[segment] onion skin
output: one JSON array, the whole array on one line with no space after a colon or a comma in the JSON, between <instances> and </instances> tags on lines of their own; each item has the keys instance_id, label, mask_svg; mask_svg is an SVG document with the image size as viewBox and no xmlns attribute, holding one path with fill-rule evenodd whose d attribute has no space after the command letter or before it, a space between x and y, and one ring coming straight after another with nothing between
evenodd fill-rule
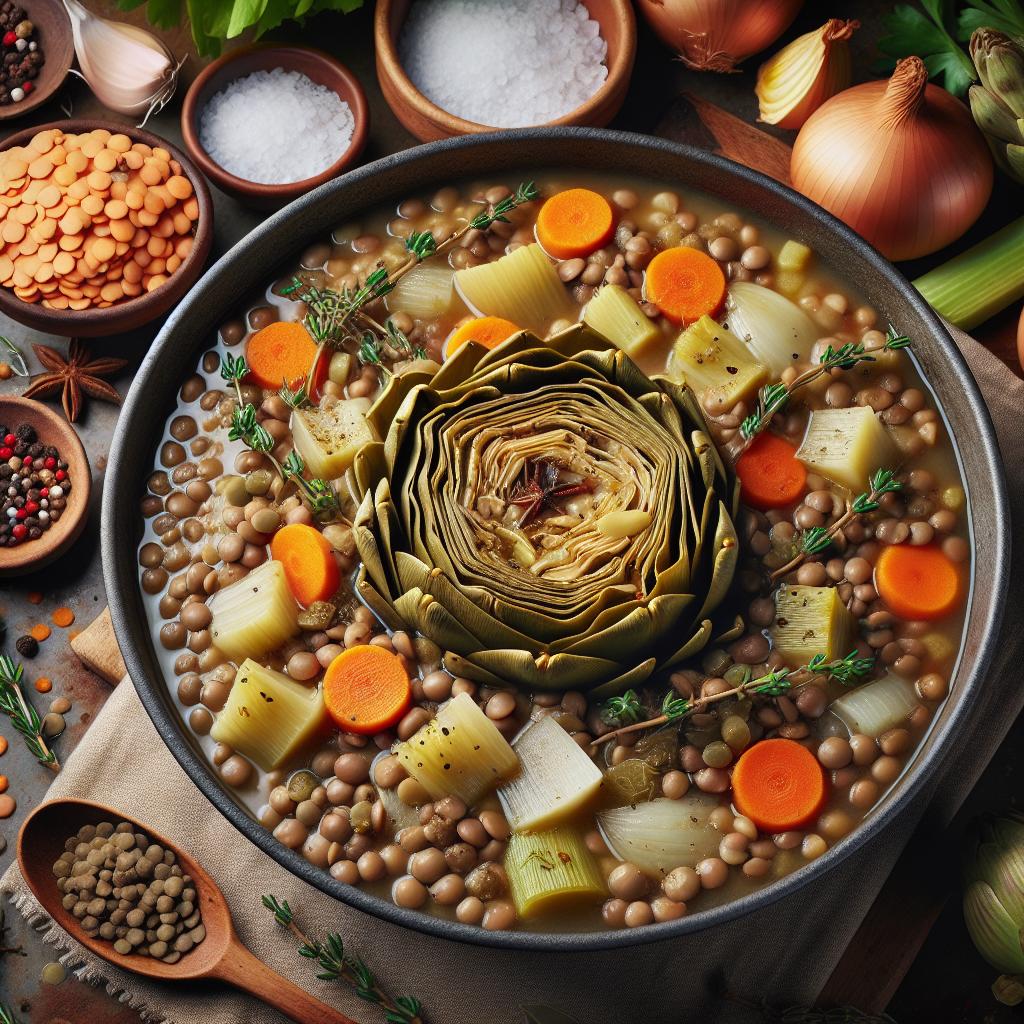
<instances>
[{"instance_id":1,"label":"onion skin","mask_svg":"<svg viewBox=\"0 0 1024 1024\"><path fill-rule=\"evenodd\" d=\"M639 0L639 7L652 28L665 44L677 50L682 61L693 69L731 73L739 62L764 49L777 39L793 21L803 4L803 0Z\"/></svg>"},{"instance_id":2,"label":"onion skin","mask_svg":"<svg viewBox=\"0 0 1024 1024\"><path fill-rule=\"evenodd\" d=\"M755 91L759 101L760 121L785 129L799 129L824 102L851 85L852 71L848 42L854 31L860 27L860 22L831 19L821 27L791 42L762 65L759 69Z\"/></svg>"},{"instance_id":3,"label":"onion skin","mask_svg":"<svg viewBox=\"0 0 1024 1024\"><path fill-rule=\"evenodd\" d=\"M927 71L920 58L910 57L900 61L891 79L858 85L830 99L809 118L796 139L791 164L792 186L846 223L892 261L907 260L933 253L961 237L979 216L988 201L993 183L992 157L967 108L944 90L927 82Z\"/></svg>"},{"instance_id":4,"label":"onion skin","mask_svg":"<svg viewBox=\"0 0 1024 1024\"><path fill-rule=\"evenodd\" d=\"M1021 315L1018 323L1017 332L1017 346L1018 360L1023 370L1024 368L1024 308L1022 308Z\"/></svg>"}]
</instances>

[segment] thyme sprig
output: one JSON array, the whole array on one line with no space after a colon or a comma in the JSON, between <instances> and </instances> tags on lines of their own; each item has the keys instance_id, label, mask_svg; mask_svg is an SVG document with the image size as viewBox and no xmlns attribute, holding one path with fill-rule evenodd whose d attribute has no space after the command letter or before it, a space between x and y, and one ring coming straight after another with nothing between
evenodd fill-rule
<instances>
[{"instance_id":1,"label":"thyme sprig","mask_svg":"<svg viewBox=\"0 0 1024 1024\"><path fill-rule=\"evenodd\" d=\"M336 291L304 283L296 277L282 292L306 303L307 312L303 322L317 348L306 380L315 380L316 369L327 347L340 348L350 342L363 363L383 367L382 353L398 339L393 324L383 329L366 312L365 308L389 293L403 277L427 259L450 250L471 230L487 230L496 222L509 223L508 214L518 207L539 198L539 191L533 181L519 184L514 193L489 206L439 242L430 231L412 232L405 241L405 260L391 271L380 262L359 288ZM417 355L407 340L396 349L399 357L407 352Z\"/></svg>"},{"instance_id":2,"label":"thyme sprig","mask_svg":"<svg viewBox=\"0 0 1024 1024\"><path fill-rule=\"evenodd\" d=\"M425 1024L420 1001L412 996L392 996L382 987L360 956L347 952L340 934L331 933L322 941L308 937L295 923L294 914L287 900L278 900L274 895L264 895L261 903L272 913L277 924L290 932L299 942L299 955L315 962L320 972L317 977L323 980L341 980L350 986L358 997L367 1002L378 1005L384 1011L386 1024Z\"/></svg>"},{"instance_id":3,"label":"thyme sprig","mask_svg":"<svg viewBox=\"0 0 1024 1024\"><path fill-rule=\"evenodd\" d=\"M42 721L36 709L27 701L22 690L23 665L17 664L8 656L0 654L0 711L10 719L16 731L22 735L29 750L39 763L55 772L59 771L61 766L54 752L50 749L42 735Z\"/></svg>"},{"instance_id":4,"label":"thyme sprig","mask_svg":"<svg viewBox=\"0 0 1024 1024\"><path fill-rule=\"evenodd\" d=\"M278 393L282 400L292 409L300 409L311 405L305 377L298 382L298 387L293 389L284 379Z\"/></svg>"},{"instance_id":5,"label":"thyme sprig","mask_svg":"<svg viewBox=\"0 0 1024 1024\"><path fill-rule=\"evenodd\" d=\"M869 479L869 491L855 497L842 516L828 527L813 527L801 532L798 553L787 563L773 572L770 577L772 583L799 567L808 557L822 553L831 545L834 538L856 517L866 515L880 508L880 500L885 494L899 492L904 485L895 477L895 472L890 469L878 468Z\"/></svg>"},{"instance_id":6,"label":"thyme sprig","mask_svg":"<svg viewBox=\"0 0 1024 1024\"><path fill-rule=\"evenodd\" d=\"M281 463L273 454L276 443L269 431L258 422L256 407L250 402L245 402L240 381L249 373L245 359L227 353L221 358L220 376L234 386L238 404L233 411L228 436L230 441L240 441L253 451L265 454L285 482L293 481L315 517L323 521L339 516L341 511L340 500L331 482L318 478L307 480L304 476L305 464L300 455L293 449ZM305 383L293 393L286 383L278 394L288 402L283 392L287 389L296 403L305 400ZM301 405L289 403L296 409Z\"/></svg>"},{"instance_id":7,"label":"thyme sprig","mask_svg":"<svg viewBox=\"0 0 1024 1024\"><path fill-rule=\"evenodd\" d=\"M805 682L816 676L827 676L847 686L855 685L874 669L874 658L859 658L855 649L844 658L828 660L824 654L814 655L806 665L796 669L782 668L771 670L758 677L753 677L748 668L745 678L737 685L723 692L695 698L685 698L670 690L666 693L660 708L660 714L641 720L644 708L636 692L630 689L620 696L607 700L602 709L602 717L609 722L615 721L620 723L619 727L595 740L595 744L603 744L618 736L677 722L718 702L733 698L743 699L752 695L771 697L782 697L794 686Z\"/></svg>"},{"instance_id":8,"label":"thyme sprig","mask_svg":"<svg viewBox=\"0 0 1024 1024\"><path fill-rule=\"evenodd\" d=\"M744 442L748 443L765 430L775 414L786 405L795 391L813 382L834 369L847 371L862 363L875 361L876 357L867 351L862 343L845 343L835 350L830 344L820 356L817 364L796 377L791 384L776 382L762 388L755 403L754 411L744 419L740 428L740 435ZM910 347L910 339L890 328L885 342L880 351L896 351Z\"/></svg>"},{"instance_id":9,"label":"thyme sprig","mask_svg":"<svg viewBox=\"0 0 1024 1024\"><path fill-rule=\"evenodd\" d=\"M0 1024L19 1024L19 1021L14 1016L12 1010L5 1005L0 1004Z\"/></svg>"}]
</instances>

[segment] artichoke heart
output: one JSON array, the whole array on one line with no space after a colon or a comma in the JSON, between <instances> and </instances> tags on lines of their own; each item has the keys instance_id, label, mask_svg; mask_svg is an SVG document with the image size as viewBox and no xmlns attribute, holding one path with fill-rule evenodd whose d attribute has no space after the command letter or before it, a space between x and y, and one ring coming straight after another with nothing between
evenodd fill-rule
<instances>
[{"instance_id":1,"label":"artichoke heart","mask_svg":"<svg viewBox=\"0 0 1024 1024\"><path fill-rule=\"evenodd\" d=\"M378 405L394 411L382 443L366 447L348 479L359 504L353 535L362 563L357 583L360 595L389 625L418 631L443 647L449 668L473 680L538 689L600 689L601 695L634 685L699 649L729 626L714 617L731 584L737 557L735 482L709 443L701 408L689 387L661 378L648 379L628 357L586 326L578 324L544 342L524 331L490 351L469 341L428 382L393 379Z\"/></svg>"}]
</instances>

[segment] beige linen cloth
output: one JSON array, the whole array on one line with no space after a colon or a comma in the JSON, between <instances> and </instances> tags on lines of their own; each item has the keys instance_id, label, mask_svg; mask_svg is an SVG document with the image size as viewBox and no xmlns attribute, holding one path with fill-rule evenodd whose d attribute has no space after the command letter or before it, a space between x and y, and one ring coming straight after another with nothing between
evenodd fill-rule
<instances>
[{"instance_id":1,"label":"beige linen cloth","mask_svg":"<svg viewBox=\"0 0 1024 1024\"><path fill-rule=\"evenodd\" d=\"M211 807L161 742L131 685L118 686L49 791L48 798L82 797L117 807L176 840L206 866L224 891L243 941L264 961L363 1024L383 1021L381 1010L358 1000L343 984L317 981L312 965L297 955L294 942L259 904L265 892L288 900L309 935L338 931L392 993L418 995L431 1024L524 1024L523 1004L553 1006L587 1024L752 1021L760 1016L719 995L724 987L754 1003L765 996L794 1003L813 1003L914 827L940 827L983 768L988 743L959 743L955 777L917 826L939 784L937 779L898 823L874 840L869 857L852 858L793 896L735 922L677 940L597 953L518 953L460 944L405 931L339 904L285 871L248 841ZM212 985L163 985L122 972L92 955L46 918L25 885L15 863L0 882L0 888L62 954L64 963L161 1024L282 1024L282 1016L242 994ZM1024 405L1024 384L989 352L963 334L957 338L988 402L1006 458L1011 500L1019 518L1024 491L1024 460L1019 456ZM1007 611L1006 642L993 672L999 673L1013 653L1021 619L1019 585ZM1017 709L1004 706L1006 729Z\"/></svg>"}]
</instances>

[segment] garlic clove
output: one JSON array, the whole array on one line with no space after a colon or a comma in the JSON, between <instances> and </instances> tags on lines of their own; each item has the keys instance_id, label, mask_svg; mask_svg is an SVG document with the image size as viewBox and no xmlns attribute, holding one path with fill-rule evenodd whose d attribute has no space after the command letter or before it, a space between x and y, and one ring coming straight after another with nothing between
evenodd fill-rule
<instances>
[{"instance_id":1,"label":"garlic clove","mask_svg":"<svg viewBox=\"0 0 1024 1024\"><path fill-rule=\"evenodd\" d=\"M760 121L789 129L799 128L820 105L850 84L851 70L848 41L860 22L831 19L818 29L799 37L777 53L759 69L755 91L759 101Z\"/></svg>"},{"instance_id":2,"label":"garlic clove","mask_svg":"<svg viewBox=\"0 0 1024 1024\"><path fill-rule=\"evenodd\" d=\"M150 114L164 105L173 95L182 62L153 34L143 29L97 16L88 11L78 0L63 0L72 25L75 48L82 76L100 101L111 110L128 115L144 115L143 124Z\"/></svg>"}]
</instances>

